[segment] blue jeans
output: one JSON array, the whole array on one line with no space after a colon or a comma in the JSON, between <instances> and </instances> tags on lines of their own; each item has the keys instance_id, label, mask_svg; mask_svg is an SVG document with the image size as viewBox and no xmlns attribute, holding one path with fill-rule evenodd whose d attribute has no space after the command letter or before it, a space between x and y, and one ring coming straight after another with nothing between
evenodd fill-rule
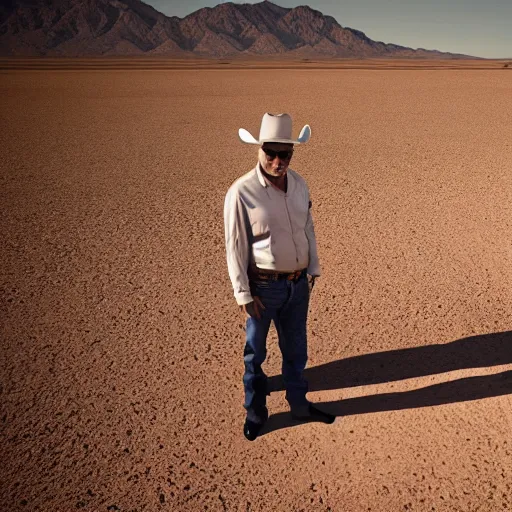
<instances>
[{"instance_id":1,"label":"blue jeans","mask_svg":"<svg viewBox=\"0 0 512 512\"><path fill-rule=\"evenodd\" d=\"M277 330L282 359L282 374L286 392L286 398L292 409L301 408L308 404L306 397L308 386L303 374L307 361L307 318L309 299L309 287L305 271L296 282L287 280L251 282L251 292L253 296L258 296L265 307L259 320L249 316L246 321L246 343L244 353L245 372L243 377L245 396L244 406L247 411L247 419L257 423L263 423L269 416L266 406L267 386L267 378L261 367L266 357L266 339L272 320Z\"/></svg>"}]
</instances>

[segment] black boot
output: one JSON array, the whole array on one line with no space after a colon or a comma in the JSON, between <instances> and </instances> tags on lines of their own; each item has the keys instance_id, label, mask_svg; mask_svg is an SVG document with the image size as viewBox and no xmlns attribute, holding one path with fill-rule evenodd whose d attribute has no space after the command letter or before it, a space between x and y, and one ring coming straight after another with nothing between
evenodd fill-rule
<instances>
[{"instance_id":1,"label":"black boot","mask_svg":"<svg viewBox=\"0 0 512 512\"><path fill-rule=\"evenodd\" d=\"M244 424L243 432L246 439L250 441L254 441L256 439L264 424L265 423L256 423L246 419L245 423Z\"/></svg>"},{"instance_id":2,"label":"black boot","mask_svg":"<svg viewBox=\"0 0 512 512\"><path fill-rule=\"evenodd\" d=\"M257 438L259 433L268 419L268 411L265 406L262 410L258 409L258 415L260 419L261 417L262 422L255 422L250 420L246 418L244 425L243 431L244 435L249 441L253 441Z\"/></svg>"}]
</instances>

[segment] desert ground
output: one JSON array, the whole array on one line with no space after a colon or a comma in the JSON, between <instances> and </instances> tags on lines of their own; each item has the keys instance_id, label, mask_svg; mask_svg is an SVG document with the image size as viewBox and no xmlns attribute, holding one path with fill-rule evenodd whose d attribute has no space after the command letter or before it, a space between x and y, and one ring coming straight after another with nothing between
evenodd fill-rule
<instances>
[{"instance_id":1,"label":"desert ground","mask_svg":"<svg viewBox=\"0 0 512 512\"><path fill-rule=\"evenodd\" d=\"M413 511L511 511L512 503L512 71L499 65L460 69L445 65L405 69L401 66L318 69L307 63L294 67L199 69L82 68L29 70L30 66L5 66L0 74L1 264L0 510L10 511L306 511L378 512ZM310 399L339 416L333 425L292 422L284 398L275 330L271 332L266 366L273 390L268 400L271 416L262 436L252 443L243 438L243 321L234 299L226 268L222 215L224 196L232 181L256 165L256 149L237 140L240 126L257 135L262 114L290 112L296 135L305 123L312 125L312 141L296 149L291 165L309 184L323 273L311 296L308 331Z\"/></svg>"}]
</instances>

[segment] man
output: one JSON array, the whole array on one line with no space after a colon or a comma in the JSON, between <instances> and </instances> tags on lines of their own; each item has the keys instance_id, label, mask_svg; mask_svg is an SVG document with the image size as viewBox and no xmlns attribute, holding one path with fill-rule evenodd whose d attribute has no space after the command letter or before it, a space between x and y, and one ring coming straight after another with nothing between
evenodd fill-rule
<instances>
[{"instance_id":1,"label":"man","mask_svg":"<svg viewBox=\"0 0 512 512\"><path fill-rule=\"evenodd\" d=\"M282 372L288 402L294 419L332 423L335 417L319 410L306 400L308 385L302 374L307 362L306 327L310 287L320 272L308 187L303 179L289 167L295 144L307 143L311 133L309 125L304 126L297 140L292 140L292 120L288 114L274 115L267 113L263 117L258 141L244 129L238 130L241 141L259 146L258 163L254 169L237 180L230 188L226 196L224 208L225 233L228 269L236 300L246 316L246 343L244 353L245 372L243 377L247 415L244 427L244 435L249 440L254 440L268 418L266 376L261 367L266 357L266 340L271 321L275 324L283 357Z\"/></svg>"}]
</instances>

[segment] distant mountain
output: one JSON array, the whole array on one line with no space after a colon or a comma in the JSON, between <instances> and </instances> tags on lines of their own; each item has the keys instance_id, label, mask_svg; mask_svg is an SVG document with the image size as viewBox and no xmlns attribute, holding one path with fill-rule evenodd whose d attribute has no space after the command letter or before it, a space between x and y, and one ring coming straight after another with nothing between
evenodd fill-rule
<instances>
[{"instance_id":1,"label":"distant mountain","mask_svg":"<svg viewBox=\"0 0 512 512\"><path fill-rule=\"evenodd\" d=\"M156 55L174 57L231 58L241 56L273 56L311 58L367 58L371 57L404 58L471 58L464 55L440 52L436 50L413 49L371 40L363 32L342 26L333 18L306 6L284 8L266 0L256 4L223 3L213 8L203 8L183 18L166 16L139 0L5 0L0 6L0 56L51 56Z\"/></svg>"}]
</instances>

